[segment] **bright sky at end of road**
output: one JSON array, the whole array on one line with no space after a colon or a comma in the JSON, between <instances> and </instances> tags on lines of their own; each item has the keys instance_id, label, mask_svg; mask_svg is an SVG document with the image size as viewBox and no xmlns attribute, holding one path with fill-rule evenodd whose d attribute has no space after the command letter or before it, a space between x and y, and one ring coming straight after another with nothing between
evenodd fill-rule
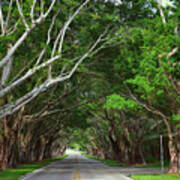
<instances>
[{"instance_id":1,"label":"bright sky at end of road","mask_svg":"<svg viewBox=\"0 0 180 180\"><path fill-rule=\"evenodd\" d=\"M76 151L72 149L67 149L65 153L65 154L69 155L74 154L78 151Z\"/></svg>"}]
</instances>

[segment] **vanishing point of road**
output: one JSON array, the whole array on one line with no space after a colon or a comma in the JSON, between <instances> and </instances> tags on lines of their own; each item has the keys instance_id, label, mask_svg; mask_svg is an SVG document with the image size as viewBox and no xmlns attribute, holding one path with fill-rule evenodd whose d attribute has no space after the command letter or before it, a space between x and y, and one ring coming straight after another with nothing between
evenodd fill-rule
<instances>
[{"instance_id":1,"label":"vanishing point of road","mask_svg":"<svg viewBox=\"0 0 180 180\"><path fill-rule=\"evenodd\" d=\"M95 160L89 159L83 156L78 152L72 151L67 158L63 159L64 160L57 161L41 169L29 174L20 180L130 180L132 179L122 174L118 171L118 169L106 166L105 164Z\"/></svg>"}]
</instances>

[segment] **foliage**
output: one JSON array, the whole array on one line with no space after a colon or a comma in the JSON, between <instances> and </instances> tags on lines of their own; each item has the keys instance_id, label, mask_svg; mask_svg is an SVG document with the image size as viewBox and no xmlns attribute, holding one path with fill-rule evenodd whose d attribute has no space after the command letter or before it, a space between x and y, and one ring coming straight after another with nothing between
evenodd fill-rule
<instances>
[{"instance_id":1,"label":"foliage","mask_svg":"<svg viewBox=\"0 0 180 180\"><path fill-rule=\"evenodd\" d=\"M121 96L117 94L113 94L113 95L107 97L107 102L106 100L105 108L116 108L120 110L127 109L133 110L134 108L134 110L140 108L139 104L134 101L130 99L126 99Z\"/></svg>"},{"instance_id":2,"label":"foliage","mask_svg":"<svg viewBox=\"0 0 180 180\"><path fill-rule=\"evenodd\" d=\"M162 175L136 175L130 176L135 180L153 180L151 179L156 180L161 180L162 178L163 175L163 179L166 180L170 180L168 179L174 180L178 180L180 177L180 175L176 174L166 174Z\"/></svg>"},{"instance_id":3,"label":"foliage","mask_svg":"<svg viewBox=\"0 0 180 180\"><path fill-rule=\"evenodd\" d=\"M8 24L8 30L16 29L11 33L3 33L3 26L1 26L0 47L1 52L0 58L6 57L10 48L17 43L20 37L26 37L13 53L8 60L13 59L11 71L4 83L0 83L0 114L1 118L0 141L2 149L7 149L1 157L9 157L0 160L0 164L9 161L5 166L16 167L17 163L34 161L45 159L54 153L58 154L69 146L81 149L100 158L115 160L124 163L145 163L151 157L156 161L159 157L159 134L165 134L165 138L179 132L180 106L180 84L179 80L180 76L179 49L180 44L179 27L176 20L179 16L179 7L174 1L174 7L159 7L156 1L136 0L121 1L118 5L108 1L81 1L77 0L69 1L56 1L47 17L40 22L32 21L43 18L42 14L47 11L53 1L37 1L33 11L33 0L19 1L22 8L22 15L19 11L17 4L13 1L10 19ZM169 139L165 139L165 160L171 158L170 150L168 146ZM179 153L179 144L178 137L172 137L171 142L175 150ZM2 4L4 17L8 15L9 0ZM7 61L1 68L1 79L3 79L3 73L7 66ZM33 27L30 32L26 26ZM146 140L156 135L155 139ZM9 142L8 148L4 142ZM59 57L49 64L55 57ZM15 25L18 19L17 28ZM71 16L76 12L76 16ZM22 35L27 32L27 36Z\"/></svg>"}]
</instances>

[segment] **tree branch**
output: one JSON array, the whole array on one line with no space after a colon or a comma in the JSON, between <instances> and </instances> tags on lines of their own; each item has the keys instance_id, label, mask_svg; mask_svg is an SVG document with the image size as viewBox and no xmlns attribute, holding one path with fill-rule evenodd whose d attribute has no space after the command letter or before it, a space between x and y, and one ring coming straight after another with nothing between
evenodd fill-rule
<instances>
[{"instance_id":1,"label":"tree branch","mask_svg":"<svg viewBox=\"0 0 180 180\"><path fill-rule=\"evenodd\" d=\"M51 33L55 23L55 21L60 11L60 8L55 15L56 16L53 16L52 22L48 30L47 38L46 45L50 45L49 44L51 40ZM47 49L47 47L44 47L40 54L38 60L37 58L36 66L39 64L43 56ZM51 58L55 55L53 53L53 56L51 54Z\"/></svg>"},{"instance_id":2,"label":"tree branch","mask_svg":"<svg viewBox=\"0 0 180 180\"><path fill-rule=\"evenodd\" d=\"M63 28L60 41L58 51L61 55L62 52L62 47L65 36L67 29L73 20L79 13L81 10L90 0L86 0L75 12L69 19L65 24Z\"/></svg>"},{"instance_id":3,"label":"tree branch","mask_svg":"<svg viewBox=\"0 0 180 180\"><path fill-rule=\"evenodd\" d=\"M14 54L17 49L24 41L32 31L37 25L41 24L42 21L48 16L52 9L54 5L56 0L53 0L50 7L49 8L45 15L41 16L36 20L35 21L30 27L31 28L26 29L26 30L22 35L17 41L8 53L0 62L0 67L2 67L7 63L9 58ZM15 1L19 2L18 0Z\"/></svg>"},{"instance_id":4,"label":"tree branch","mask_svg":"<svg viewBox=\"0 0 180 180\"><path fill-rule=\"evenodd\" d=\"M124 83L130 95L130 97L143 107L148 111L152 113L161 117L162 117L163 120L167 128L168 132L169 138L172 138L172 131L170 125L168 121L168 119L161 111L157 110L155 110L151 107L144 103L143 103L136 98L130 89L127 85L128 84Z\"/></svg>"},{"instance_id":5,"label":"tree branch","mask_svg":"<svg viewBox=\"0 0 180 180\"><path fill-rule=\"evenodd\" d=\"M31 69L23 76L8 86L0 91L0 97L2 97L7 93L18 85L20 84L35 73L41 69L49 65L55 61L56 60L60 58L60 55L58 55L50 59L46 62L42 63L41 65L37 66L32 69Z\"/></svg>"},{"instance_id":6,"label":"tree branch","mask_svg":"<svg viewBox=\"0 0 180 180\"><path fill-rule=\"evenodd\" d=\"M0 1L0 19L1 27L2 35L6 34L5 33L4 20L3 14L2 11L2 7L1 3L2 5L1 0Z\"/></svg>"},{"instance_id":7,"label":"tree branch","mask_svg":"<svg viewBox=\"0 0 180 180\"><path fill-rule=\"evenodd\" d=\"M35 22L34 17L34 11L36 4L37 0L33 0L33 5L32 3L30 15L32 23L34 23Z\"/></svg>"},{"instance_id":8,"label":"tree branch","mask_svg":"<svg viewBox=\"0 0 180 180\"><path fill-rule=\"evenodd\" d=\"M6 66L4 66L2 75L1 84L2 87L6 85L5 84L9 77L11 72L13 60L13 56L12 58L11 56ZM11 48L11 44L10 43L8 48Z\"/></svg>"},{"instance_id":9,"label":"tree branch","mask_svg":"<svg viewBox=\"0 0 180 180\"><path fill-rule=\"evenodd\" d=\"M43 83L38 87L35 88L31 91L19 99L13 104L8 104L4 106L0 109L0 118L2 118L8 115L12 114L18 110L23 106L31 101L35 98L42 92L46 91L47 89L48 88L60 82L62 82L68 79L70 79L84 59L88 57L90 54L96 47L101 40L106 31L105 29L105 32L101 34L94 44L90 47L88 51L81 57L77 63L76 63L68 74L64 76L59 75L59 76L53 79L49 79ZM24 78L22 78L6 88L1 91L0 95L1 97L11 90L13 85L14 88L18 82L19 83L23 81L25 77L26 79L28 78L30 74L32 74L41 68L46 66L54 61L59 58L59 56L55 56L55 57L51 59L47 62L42 64L34 69L33 69L26 74Z\"/></svg>"},{"instance_id":10,"label":"tree branch","mask_svg":"<svg viewBox=\"0 0 180 180\"><path fill-rule=\"evenodd\" d=\"M18 9L19 13L24 24L27 30L29 29L29 25L27 23L21 8L21 6L19 2L19 0L16 0L16 2Z\"/></svg>"},{"instance_id":11,"label":"tree branch","mask_svg":"<svg viewBox=\"0 0 180 180\"><path fill-rule=\"evenodd\" d=\"M6 16L5 28L5 32L7 30L8 26L11 13L12 8L13 0L10 0L8 11L7 18Z\"/></svg>"},{"instance_id":12,"label":"tree branch","mask_svg":"<svg viewBox=\"0 0 180 180\"><path fill-rule=\"evenodd\" d=\"M167 58L169 58L173 56L177 51L178 53L178 51L180 47L178 47L174 48L171 52L168 53Z\"/></svg>"},{"instance_id":13,"label":"tree branch","mask_svg":"<svg viewBox=\"0 0 180 180\"><path fill-rule=\"evenodd\" d=\"M163 24L166 24L166 19L163 11L161 5L159 1L158 2L158 8L160 12L160 15L162 19Z\"/></svg>"}]
</instances>

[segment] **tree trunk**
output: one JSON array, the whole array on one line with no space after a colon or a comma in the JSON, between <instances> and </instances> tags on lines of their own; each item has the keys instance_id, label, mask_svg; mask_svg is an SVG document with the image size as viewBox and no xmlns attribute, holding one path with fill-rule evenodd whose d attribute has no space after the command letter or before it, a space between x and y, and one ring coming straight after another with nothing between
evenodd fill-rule
<instances>
[{"instance_id":1,"label":"tree trunk","mask_svg":"<svg viewBox=\"0 0 180 180\"><path fill-rule=\"evenodd\" d=\"M19 160L19 152L18 141L20 125L22 118L22 114L24 110L24 108L23 106L16 116L10 116L2 119L3 124L2 126L3 134L1 138L2 138L1 153L1 165L2 169L11 168L16 168Z\"/></svg>"},{"instance_id":2,"label":"tree trunk","mask_svg":"<svg viewBox=\"0 0 180 180\"><path fill-rule=\"evenodd\" d=\"M122 153L119 148L118 143L115 141L114 140L110 134L109 137L109 138L111 142L114 155L114 159L121 161L123 160L121 157L121 153Z\"/></svg>"},{"instance_id":3,"label":"tree trunk","mask_svg":"<svg viewBox=\"0 0 180 180\"><path fill-rule=\"evenodd\" d=\"M180 166L178 158L178 149L177 149L179 142L176 138L177 138L178 137L173 137L170 125L166 117L164 116L162 116L168 131L168 136L169 140L168 144L170 159L170 164L168 172L171 173L178 173L179 170L178 169L179 165ZM176 142L175 140L176 139Z\"/></svg>"},{"instance_id":4,"label":"tree trunk","mask_svg":"<svg viewBox=\"0 0 180 180\"><path fill-rule=\"evenodd\" d=\"M140 146L139 144L138 151L139 149L139 154L141 158L143 164L146 165L146 161L144 155L142 148L141 144Z\"/></svg>"},{"instance_id":5,"label":"tree trunk","mask_svg":"<svg viewBox=\"0 0 180 180\"><path fill-rule=\"evenodd\" d=\"M169 147L169 151L170 159L170 164L169 171L167 172L172 173L177 173L178 171L178 160L177 151L173 141L174 140L170 138L169 141L169 145L168 143Z\"/></svg>"},{"instance_id":6,"label":"tree trunk","mask_svg":"<svg viewBox=\"0 0 180 180\"><path fill-rule=\"evenodd\" d=\"M2 127L3 133L2 137L1 152L1 168L3 169L17 167L18 158L17 153L18 155L18 147L17 143L16 134L12 131L11 127L8 126L8 121L11 121L11 119L4 118L3 121L3 129Z\"/></svg>"},{"instance_id":7,"label":"tree trunk","mask_svg":"<svg viewBox=\"0 0 180 180\"><path fill-rule=\"evenodd\" d=\"M17 142L15 138L10 137L6 138L8 137L3 137L2 152L2 158L3 156L1 165L2 167L0 168L4 169L9 168L15 168L17 167L18 159L18 151Z\"/></svg>"}]
</instances>

